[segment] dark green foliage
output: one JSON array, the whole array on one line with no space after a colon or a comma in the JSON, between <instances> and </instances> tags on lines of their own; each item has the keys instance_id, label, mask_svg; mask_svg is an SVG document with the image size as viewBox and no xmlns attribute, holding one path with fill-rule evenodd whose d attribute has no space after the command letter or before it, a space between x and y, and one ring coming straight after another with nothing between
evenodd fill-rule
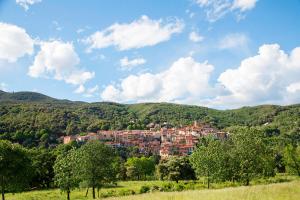
<instances>
[{"instance_id":1,"label":"dark green foliage","mask_svg":"<svg viewBox=\"0 0 300 200\"><path fill-rule=\"evenodd\" d=\"M212 138L204 139L199 145L196 151L193 152L191 159L192 164L199 176L206 176L208 179L208 188L209 186L210 180L217 181L238 181L248 185L252 179L259 177L269 177L275 175L275 154L268 140L266 140L264 132L259 129L244 127L231 128L230 138L226 140L219 140Z\"/></svg>"},{"instance_id":2,"label":"dark green foliage","mask_svg":"<svg viewBox=\"0 0 300 200\"><path fill-rule=\"evenodd\" d=\"M55 177L55 183L62 191L67 193L67 200L70 200L70 192L76 187L78 187L79 183L79 175L77 170L77 166L80 161L80 157L78 155L78 151L77 153L75 149L71 149L71 150L64 154L59 155L56 160L55 163L54 167Z\"/></svg>"},{"instance_id":3,"label":"dark green foliage","mask_svg":"<svg viewBox=\"0 0 300 200\"><path fill-rule=\"evenodd\" d=\"M155 169L155 162L152 156L148 158L143 156L141 158L137 157L134 157L128 158L126 164L125 162L126 170L126 174L129 179L134 180L146 180L147 178L147 176L153 176Z\"/></svg>"},{"instance_id":4,"label":"dark green foliage","mask_svg":"<svg viewBox=\"0 0 300 200\"><path fill-rule=\"evenodd\" d=\"M285 147L284 156L284 161L286 165L287 171L292 174L296 174L296 175L300 176L300 146L292 145L290 144Z\"/></svg>"},{"instance_id":5,"label":"dark green foliage","mask_svg":"<svg viewBox=\"0 0 300 200\"><path fill-rule=\"evenodd\" d=\"M80 161L76 164L78 172L80 179L88 184L88 187L92 187L93 191L92 190L93 198L96 198L95 192L95 188L99 189L103 186L110 183L116 181L117 172L117 168L115 164L116 160L113 150L109 147L98 141L90 141L85 144L79 149L79 155L78 157Z\"/></svg>"},{"instance_id":6,"label":"dark green foliage","mask_svg":"<svg viewBox=\"0 0 300 200\"><path fill-rule=\"evenodd\" d=\"M142 193L146 193L150 191L150 187L148 186L141 186L139 193L142 194Z\"/></svg>"},{"instance_id":7,"label":"dark green foliage","mask_svg":"<svg viewBox=\"0 0 300 200\"><path fill-rule=\"evenodd\" d=\"M34 172L31 180L30 185L33 188L49 188L53 186L54 171L53 168L56 157L52 151L48 149L42 148L34 148L29 150L31 159L32 161L32 167Z\"/></svg>"},{"instance_id":8,"label":"dark green foliage","mask_svg":"<svg viewBox=\"0 0 300 200\"><path fill-rule=\"evenodd\" d=\"M29 187L29 182L31 178L32 174L32 166L28 151L21 146L17 144L12 144L10 141L0 140L0 190L2 194L2 199L4 200L4 196L5 192L18 192L23 190Z\"/></svg>"},{"instance_id":9,"label":"dark green foliage","mask_svg":"<svg viewBox=\"0 0 300 200\"><path fill-rule=\"evenodd\" d=\"M161 161L157 167L157 175L160 179L161 180L169 180L178 182L180 180L192 180L196 179L194 171L192 168L190 163L188 157L172 157L167 160L161 160Z\"/></svg>"}]
</instances>

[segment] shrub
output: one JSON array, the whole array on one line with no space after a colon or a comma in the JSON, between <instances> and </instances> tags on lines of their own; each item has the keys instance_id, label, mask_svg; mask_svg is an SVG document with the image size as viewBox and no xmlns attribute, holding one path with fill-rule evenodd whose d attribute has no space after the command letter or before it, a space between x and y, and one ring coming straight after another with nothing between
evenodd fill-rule
<instances>
[{"instance_id":1,"label":"shrub","mask_svg":"<svg viewBox=\"0 0 300 200\"><path fill-rule=\"evenodd\" d=\"M174 185L171 183L167 183L163 184L160 190L160 191L169 192L173 191Z\"/></svg>"},{"instance_id":2,"label":"shrub","mask_svg":"<svg viewBox=\"0 0 300 200\"><path fill-rule=\"evenodd\" d=\"M174 191L183 191L185 188L185 186L179 183L179 184L174 185Z\"/></svg>"},{"instance_id":3,"label":"shrub","mask_svg":"<svg viewBox=\"0 0 300 200\"><path fill-rule=\"evenodd\" d=\"M134 195L135 193L135 191L128 189L123 189L119 191L119 196L121 196Z\"/></svg>"},{"instance_id":4,"label":"shrub","mask_svg":"<svg viewBox=\"0 0 300 200\"><path fill-rule=\"evenodd\" d=\"M158 191L162 188L158 187L160 186L155 185L151 186L151 187L150 191L153 192Z\"/></svg>"},{"instance_id":5,"label":"shrub","mask_svg":"<svg viewBox=\"0 0 300 200\"><path fill-rule=\"evenodd\" d=\"M150 187L148 186L143 186L145 185L141 186L140 191L141 195L143 193L146 193L150 191Z\"/></svg>"}]
</instances>

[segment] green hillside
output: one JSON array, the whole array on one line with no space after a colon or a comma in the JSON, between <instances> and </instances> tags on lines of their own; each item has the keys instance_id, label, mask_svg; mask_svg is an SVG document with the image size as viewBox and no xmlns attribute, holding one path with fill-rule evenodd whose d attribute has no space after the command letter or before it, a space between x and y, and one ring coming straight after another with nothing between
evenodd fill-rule
<instances>
[{"instance_id":1,"label":"green hillside","mask_svg":"<svg viewBox=\"0 0 300 200\"><path fill-rule=\"evenodd\" d=\"M244 107L239 109L229 110L217 110L204 107L165 103L117 104L119 103L102 102L96 103L74 102L66 100L60 100L49 97L42 94L31 92L24 92L8 93L0 91L0 138L19 142L25 145L36 145L42 141L49 144L56 143L58 137L68 134L77 134L82 132L113 129L146 129L148 124L152 123L178 127L178 126L191 124L196 120L210 123L214 126L223 129L232 126L240 125L247 126L261 126L266 125L283 133L287 133L293 129L299 127L300 121L300 105L281 106L269 105L265 105L253 107Z\"/></svg>"}]
</instances>

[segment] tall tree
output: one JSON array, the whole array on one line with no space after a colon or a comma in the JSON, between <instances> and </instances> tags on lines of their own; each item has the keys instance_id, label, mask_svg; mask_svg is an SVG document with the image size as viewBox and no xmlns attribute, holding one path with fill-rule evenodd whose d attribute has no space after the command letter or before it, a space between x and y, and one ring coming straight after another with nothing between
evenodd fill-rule
<instances>
[{"instance_id":1,"label":"tall tree","mask_svg":"<svg viewBox=\"0 0 300 200\"><path fill-rule=\"evenodd\" d=\"M275 155L271 148L268 146L264 140L263 133L262 131L255 128L241 127L232 132L231 136L233 143L233 147L232 152L233 158L232 158L234 162L237 162L237 167L236 172L240 181L244 183L245 185L249 185L251 180L256 177L262 177L273 176L275 173L274 168L275 170L275 166L274 159Z\"/></svg>"},{"instance_id":2,"label":"tall tree","mask_svg":"<svg viewBox=\"0 0 300 200\"><path fill-rule=\"evenodd\" d=\"M109 147L98 141L89 141L80 148L80 166L79 173L81 176L81 180L86 182L90 188L92 186L92 192L94 200L96 197L95 193L95 189L99 190L102 186L115 180L116 176L115 164L116 160L115 158L114 151Z\"/></svg>"},{"instance_id":3,"label":"tall tree","mask_svg":"<svg viewBox=\"0 0 300 200\"><path fill-rule=\"evenodd\" d=\"M17 192L22 191L28 187L32 174L31 160L26 149L17 144L12 144L10 141L0 140L0 187L2 196L2 200L6 199L5 198L5 192Z\"/></svg>"},{"instance_id":4,"label":"tall tree","mask_svg":"<svg viewBox=\"0 0 300 200\"><path fill-rule=\"evenodd\" d=\"M220 165L221 160L219 158L222 156L218 153L221 153L221 141L215 139L211 137L207 137L209 138L204 138L204 139L197 149L194 151L190 158L192 165L196 172L198 176L206 176L207 178L207 187L210 188L210 185L211 179L218 177L221 164Z\"/></svg>"},{"instance_id":5,"label":"tall tree","mask_svg":"<svg viewBox=\"0 0 300 200\"><path fill-rule=\"evenodd\" d=\"M70 196L71 190L72 190L78 186L79 182L79 177L78 177L76 165L80 162L78 155L78 154L75 149L71 149L71 150L65 153L58 156L56 160L54 165L55 179L55 183L62 191L67 193L67 200L70 200Z\"/></svg>"}]
</instances>

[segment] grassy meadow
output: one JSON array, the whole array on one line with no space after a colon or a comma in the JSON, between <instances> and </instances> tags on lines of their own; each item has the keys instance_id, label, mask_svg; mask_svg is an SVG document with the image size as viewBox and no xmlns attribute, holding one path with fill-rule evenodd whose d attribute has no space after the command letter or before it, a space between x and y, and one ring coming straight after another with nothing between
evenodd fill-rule
<instances>
[{"instance_id":1,"label":"grassy meadow","mask_svg":"<svg viewBox=\"0 0 300 200\"><path fill-rule=\"evenodd\" d=\"M267 179L258 179L251 182L251 186L242 186L237 183L228 182L224 183L215 183L211 184L212 189L206 189L206 184L203 180L195 182L190 181L188 182L182 181L177 184L173 182L163 181L134 181L118 182L117 186L109 188L104 188L99 191L99 199L116 200L118 199L123 200L157 200L163 199L170 200L179 200L200 199L209 200L213 199L222 200L232 200L239 199L254 200L258 199L275 200L296 200L300 199L300 181L299 177L279 175L275 177ZM54 189L52 190L43 190L26 192L14 194L6 194L6 200L66 200L66 193L61 193L59 189ZM91 192L91 188L89 191L88 197L85 197L86 189L77 189L71 192L71 200L88 200L92 199ZM151 189L144 194L141 194L141 187L146 187ZM167 192L161 192L161 188L164 188L163 191L169 191ZM160 189L153 190L153 188L160 188Z\"/></svg>"},{"instance_id":2,"label":"grassy meadow","mask_svg":"<svg viewBox=\"0 0 300 200\"><path fill-rule=\"evenodd\" d=\"M291 182L279 183L266 185L244 186L219 189L200 190L177 192L165 192L145 194L139 195L122 197L112 198L106 199L109 200L170 200L190 200L194 199L209 200L300 200L300 181L293 181Z\"/></svg>"}]
</instances>

